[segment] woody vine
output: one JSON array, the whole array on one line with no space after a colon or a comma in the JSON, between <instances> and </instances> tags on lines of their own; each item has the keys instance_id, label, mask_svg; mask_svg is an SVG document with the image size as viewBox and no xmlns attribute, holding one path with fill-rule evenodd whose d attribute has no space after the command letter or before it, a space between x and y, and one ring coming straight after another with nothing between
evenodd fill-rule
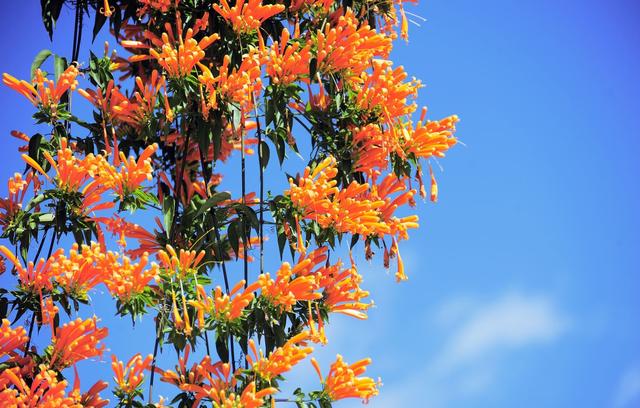
<instances>
[{"instance_id":1,"label":"woody vine","mask_svg":"<svg viewBox=\"0 0 640 408\"><path fill-rule=\"evenodd\" d=\"M454 133L457 116L429 121L424 107L418 116L415 99L422 84L388 59L394 39L408 39L407 3L403 0L281 1L241 0L41 0L43 23L50 36L65 4L75 13L72 54L65 58L45 50L36 57L28 80L4 74L2 81L32 104L33 118L42 130L32 136L14 130L25 167L8 179L8 197L0 200L3 269L14 276L15 286L0 289L0 406L45 407L117 407L257 407L268 406L329 407L343 398L369 399L379 393L378 381L365 375L370 359L347 363L339 355L331 366L322 368L313 357L314 348L329 343L324 329L336 312L364 321L372 303L352 251L393 268L398 281L407 279L400 252L401 243L418 224L417 215L397 216L401 208L415 206L418 196L437 201L437 185L431 163L457 142ZM131 356L109 356L109 334L99 317L89 315L90 294L99 286L108 289L117 317L155 321L154 349ZM280 390L293 366L311 363L318 375L317 388L286 395ZM95 384L82 384L74 373L77 363L93 364L107 354L114 372ZM103 53L90 52L82 38L87 21L92 22L93 38L108 29L118 52L106 45ZM239 156L240 195L232 196L222 168L231 156ZM70 107L79 97L92 105L93 115L75 114ZM284 165L296 166L301 151L308 164L294 176L278 170ZM158 381L173 385L174 394L163 400L153 392ZM175 353L175 367L158 366L159 353ZM265 271L265 257L280 257L280 268ZM273 174L279 175L289 186L277 193ZM155 229L138 225L140 219L155 219ZM38 348L31 340L37 336L49 345ZM201 360L189 356L197 350L207 351Z\"/></svg>"}]
</instances>

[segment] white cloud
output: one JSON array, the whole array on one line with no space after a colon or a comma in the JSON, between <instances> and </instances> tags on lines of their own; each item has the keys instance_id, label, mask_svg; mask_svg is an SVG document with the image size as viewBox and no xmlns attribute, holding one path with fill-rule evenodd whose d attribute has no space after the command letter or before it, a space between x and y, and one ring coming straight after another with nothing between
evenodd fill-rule
<instances>
[{"instance_id":1,"label":"white cloud","mask_svg":"<svg viewBox=\"0 0 640 408\"><path fill-rule=\"evenodd\" d=\"M566 328L566 321L557 310L551 299L545 296L525 295L518 293L509 293L488 304L476 306L473 311L469 312L467 317L457 328L450 338L439 362L441 368L453 369L482 357L486 357L488 353L504 352L508 349L519 348L552 340L559 336Z\"/></svg>"},{"instance_id":2,"label":"white cloud","mask_svg":"<svg viewBox=\"0 0 640 408\"><path fill-rule=\"evenodd\" d=\"M618 385L615 395L613 405L614 407L619 408L635 406L640 402L640 367L633 367L624 373Z\"/></svg>"},{"instance_id":3,"label":"white cloud","mask_svg":"<svg viewBox=\"0 0 640 408\"><path fill-rule=\"evenodd\" d=\"M433 408L449 406L468 397L486 394L498 383L500 375L506 373L511 354L557 340L568 328L568 320L560 311L553 299L544 295L532 295L519 292L508 292L484 304L467 297L453 299L444 303L435 315L435 323L449 332L439 353L421 370L412 372L405 378L382 389L381 395L371 402L372 407L390 408L400 406L415 406L419 400L421 406Z\"/></svg>"}]
</instances>

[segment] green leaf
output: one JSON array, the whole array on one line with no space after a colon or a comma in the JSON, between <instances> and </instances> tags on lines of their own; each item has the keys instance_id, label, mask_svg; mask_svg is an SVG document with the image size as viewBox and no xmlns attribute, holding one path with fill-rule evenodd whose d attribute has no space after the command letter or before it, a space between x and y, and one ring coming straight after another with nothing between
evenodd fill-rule
<instances>
[{"instance_id":1,"label":"green leaf","mask_svg":"<svg viewBox=\"0 0 640 408\"><path fill-rule=\"evenodd\" d=\"M45 61L52 55L51 51L47 49L43 49L37 54L32 63L30 71L31 79L32 80L34 79L36 70L40 68Z\"/></svg>"},{"instance_id":2,"label":"green leaf","mask_svg":"<svg viewBox=\"0 0 640 408\"><path fill-rule=\"evenodd\" d=\"M223 201L231 199L230 193L226 192L218 192L206 200L198 210L194 216L195 219L211 208L216 205Z\"/></svg>"},{"instance_id":3,"label":"green leaf","mask_svg":"<svg viewBox=\"0 0 640 408\"><path fill-rule=\"evenodd\" d=\"M66 70L67 66L67 62L66 58L58 56L59 55L54 55L54 77L56 82L57 82L63 72Z\"/></svg>"},{"instance_id":4,"label":"green leaf","mask_svg":"<svg viewBox=\"0 0 640 408\"><path fill-rule=\"evenodd\" d=\"M228 228L228 232L227 233L229 242L236 256L236 259L238 259L239 253L239 236L238 232L239 222L236 220L231 223Z\"/></svg>"},{"instance_id":5,"label":"green leaf","mask_svg":"<svg viewBox=\"0 0 640 408\"><path fill-rule=\"evenodd\" d=\"M93 40L94 42L97 35L107 20L107 18L104 14L100 13L95 13L95 19L93 29Z\"/></svg>"},{"instance_id":6,"label":"green leaf","mask_svg":"<svg viewBox=\"0 0 640 408\"><path fill-rule=\"evenodd\" d=\"M164 197L163 206L164 223L166 230L167 238L169 238L171 231L174 216L175 212L175 205L174 201L172 197L166 196L168 197Z\"/></svg>"},{"instance_id":7,"label":"green leaf","mask_svg":"<svg viewBox=\"0 0 640 408\"><path fill-rule=\"evenodd\" d=\"M270 158L270 150L268 145L265 141L261 141L259 147L260 163L263 169L266 169L267 166Z\"/></svg>"}]
</instances>

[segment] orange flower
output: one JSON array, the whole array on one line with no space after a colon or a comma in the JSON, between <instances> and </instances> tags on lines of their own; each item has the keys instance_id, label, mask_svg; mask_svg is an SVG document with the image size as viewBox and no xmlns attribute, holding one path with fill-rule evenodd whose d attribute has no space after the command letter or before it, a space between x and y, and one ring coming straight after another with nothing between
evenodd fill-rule
<instances>
[{"instance_id":1,"label":"orange flower","mask_svg":"<svg viewBox=\"0 0 640 408\"><path fill-rule=\"evenodd\" d=\"M28 185L32 182L34 183L34 188L38 183L37 178L33 172L28 172L25 180L20 173L15 173L13 177L8 180L8 188L9 194L8 198L4 198L0 199L0 209L2 212L0 215L0 225L4 230L12 221L16 215L20 212L27 190Z\"/></svg>"},{"instance_id":2,"label":"orange flower","mask_svg":"<svg viewBox=\"0 0 640 408\"><path fill-rule=\"evenodd\" d=\"M99 266L105 269L105 273L104 282L112 296L116 297L122 302L127 302L133 296L142 293L152 280L156 279L159 273L159 266L155 263L151 263L151 267L145 270L148 263L148 253L144 253L137 264L132 263L129 257L122 256L122 264L118 260L119 254L112 252L108 252L105 258L100 261Z\"/></svg>"},{"instance_id":3,"label":"orange flower","mask_svg":"<svg viewBox=\"0 0 640 408\"><path fill-rule=\"evenodd\" d=\"M326 24L324 31L317 32L316 39L318 71L324 74L339 72L344 72L349 83L358 83L360 75L369 67L372 58L377 57L388 58L392 47L391 38L377 32L368 25L361 25L351 9L349 9L339 17L336 24Z\"/></svg>"},{"instance_id":4,"label":"orange flower","mask_svg":"<svg viewBox=\"0 0 640 408\"><path fill-rule=\"evenodd\" d=\"M118 361L115 355L112 355L112 362L111 366L114 373L114 379L119 389L126 394L130 394L137 390L144 379L144 371L150 368L153 357L150 353L147 357L143 359L140 353L138 353L131 358L126 365L126 368L122 361Z\"/></svg>"},{"instance_id":5,"label":"orange flower","mask_svg":"<svg viewBox=\"0 0 640 408\"><path fill-rule=\"evenodd\" d=\"M269 273L261 274L258 279L257 283L261 290L261 296L267 299L272 304L281 308L285 311L291 311L297 301L315 300L320 298L321 294L314 292L318 287L315 276L311 275L293 277L294 272L289 263L284 262L278 270L276 280L272 280ZM311 260L307 259L302 262L305 266L311 264Z\"/></svg>"},{"instance_id":6,"label":"orange flower","mask_svg":"<svg viewBox=\"0 0 640 408\"><path fill-rule=\"evenodd\" d=\"M113 234L119 237L118 242L122 247L126 247L126 242L125 238L132 238L137 240L140 246L138 248L125 251L126 254L134 259L139 259L145 252L149 254L154 254L163 249L165 247L158 240L160 236L166 236L163 226L158 217L154 218L160 230L154 230L154 233L148 231L139 225L131 223L116 215L110 218L101 218L97 219Z\"/></svg>"},{"instance_id":7,"label":"orange flower","mask_svg":"<svg viewBox=\"0 0 640 408\"><path fill-rule=\"evenodd\" d=\"M267 381L269 381L277 376L290 370L302 360L313 352L313 347L306 347L306 341L310 340L311 336L310 332L305 331L289 339L283 346L276 349L270 354L268 358L265 358L261 350L258 351L253 340L249 339L249 346L253 356L247 354L246 358L250 368L252 370Z\"/></svg>"},{"instance_id":8,"label":"orange flower","mask_svg":"<svg viewBox=\"0 0 640 408\"><path fill-rule=\"evenodd\" d=\"M189 358L191 347L188 343L184 350L184 354L178 358L178 365L174 367L177 371L157 369L161 375L161 381L172 384L184 390L185 386L196 384L202 384L210 373L216 370L205 370L204 367L211 368L210 360L210 356L206 355L200 363L194 363L189 370L186 366ZM226 370L228 373L228 364L226 364ZM225 371L224 367L221 368Z\"/></svg>"},{"instance_id":9,"label":"orange flower","mask_svg":"<svg viewBox=\"0 0 640 408\"><path fill-rule=\"evenodd\" d=\"M3 83L24 96L35 106L41 106L45 108L55 109L60 102L61 98L67 91L76 89L78 83L76 79L79 73L79 71L76 66L72 64L60 76L57 85L54 81L46 79L43 72L39 69L36 70L32 84L22 80L18 80L14 77L6 73L3 74Z\"/></svg>"},{"instance_id":10,"label":"orange flower","mask_svg":"<svg viewBox=\"0 0 640 408\"><path fill-rule=\"evenodd\" d=\"M64 325L58 329L53 337L52 344L51 359L48 366L57 369L62 369L70 366L82 360L97 356L101 356L105 347L104 345L99 346L99 342L107 336L108 332L108 328L97 328L97 319L94 315L94 318L83 320L79 318Z\"/></svg>"},{"instance_id":11,"label":"orange flower","mask_svg":"<svg viewBox=\"0 0 640 408\"><path fill-rule=\"evenodd\" d=\"M138 2L143 6L138 10L138 16L141 16L147 13L152 9L158 11L162 13L167 13L172 6L177 6L181 0L139 0Z\"/></svg>"},{"instance_id":12,"label":"orange flower","mask_svg":"<svg viewBox=\"0 0 640 408\"><path fill-rule=\"evenodd\" d=\"M57 270L51 267L56 258L64 252L63 248L58 250L46 261L42 257L35 266L33 261L29 261L25 269L21 263L13 253L6 247L0 245L0 252L9 260L13 263L16 270L21 287L28 290L33 293L39 293L44 289L49 291L53 290L53 283L56 276Z\"/></svg>"},{"instance_id":13,"label":"orange flower","mask_svg":"<svg viewBox=\"0 0 640 408\"><path fill-rule=\"evenodd\" d=\"M370 178L375 175L377 170L385 170L388 166L390 153L400 150L397 139L384 132L380 125L376 124L370 124L363 127L351 129L353 141L353 155L356 162L354 170L367 174Z\"/></svg>"},{"instance_id":14,"label":"orange flower","mask_svg":"<svg viewBox=\"0 0 640 408\"><path fill-rule=\"evenodd\" d=\"M68 257L61 253L55 257L51 265L56 283L62 287L66 293L78 295L85 297L88 290L89 290L104 280L106 271L100 268L96 268L94 262L98 259L104 257L98 244L92 242L90 246L84 245L80 248L77 242L73 244Z\"/></svg>"},{"instance_id":15,"label":"orange flower","mask_svg":"<svg viewBox=\"0 0 640 408\"><path fill-rule=\"evenodd\" d=\"M302 210L306 219L315 221L324 228L333 228L340 232L357 233L364 236L375 235L383 235L389 233L389 227L380 219L379 210L384 204L383 200L367 199L365 194L369 188L369 184L361 184L354 181L343 189L337 189L335 159L329 157L315 167L313 173L308 167L296 185L290 178L290 189L284 192L289 196L296 207Z\"/></svg>"},{"instance_id":16,"label":"orange flower","mask_svg":"<svg viewBox=\"0 0 640 408\"><path fill-rule=\"evenodd\" d=\"M132 156L127 159L123 152L114 152L114 166L108 164L106 160L98 160L95 168L91 170L91 173L102 186L112 190L121 198L133 192L146 181L151 181L153 172L152 161L152 157L158 148L158 144L155 143L146 147L140 154L137 160ZM114 167L119 165L119 168Z\"/></svg>"},{"instance_id":17,"label":"orange flower","mask_svg":"<svg viewBox=\"0 0 640 408\"><path fill-rule=\"evenodd\" d=\"M290 43L290 35L288 30L284 28L279 42L275 40L269 49L264 49L262 58L265 62L267 75L269 76L274 84L288 84L304 78L309 75L309 65L311 58L311 44L307 42L303 47L297 37L292 39L295 40Z\"/></svg>"},{"instance_id":18,"label":"orange flower","mask_svg":"<svg viewBox=\"0 0 640 408\"><path fill-rule=\"evenodd\" d=\"M191 274L197 273L198 266L206 254L204 250L199 252L180 249L179 255L171 245L166 245L166 253L164 250L160 250L157 255L161 263L162 267L173 274L177 275L181 278Z\"/></svg>"},{"instance_id":19,"label":"orange flower","mask_svg":"<svg viewBox=\"0 0 640 408\"><path fill-rule=\"evenodd\" d=\"M123 122L136 126L138 123L135 113L138 109L137 103L133 102L120 91L119 87L114 86L114 81L110 80L104 91L100 88L92 89L79 89L78 93L88 100L88 101L102 112L106 121L111 122Z\"/></svg>"},{"instance_id":20,"label":"orange flower","mask_svg":"<svg viewBox=\"0 0 640 408\"><path fill-rule=\"evenodd\" d=\"M41 294L40 304L42 324L45 325L50 325L52 333L55 331L54 320L59 311L59 309L54 303L52 298L50 297L43 299Z\"/></svg>"},{"instance_id":21,"label":"orange flower","mask_svg":"<svg viewBox=\"0 0 640 408\"><path fill-rule=\"evenodd\" d=\"M323 385L323 392L329 397L331 401L335 401L347 398L360 398L366 403L373 396L378 395L377 383L371 378L367 377L358 377L366 371L366 367L371 363L371 359L367 358L350 365L344 362L342 356L338 355L336 360L331 366L330 371L326 378L323 378L319 365L313 357L311 361Z\"/></svg>"},{"instance_id":22,"label":"orange flower","mask_svg":"<svg viewBox=\"0 0 640 408\"><path fill-rule=\"evenodd\" d=\"M70 149L66 138L60 138L60 147L57 153L57 160L54 160L52 156L47 152L43 151L44 156L56 173L55 183L58 189L68 192L78 192L82 193L82 208L77 209L85 214L114 207L114 202L102 202L102 195L106 190L107 186L90 179L95 173L95 168L106 160L100 155L96 156L91 154L82 159L77 158L72 150ZM24 161L44 176L47 180L52 181L49 175L44 171L40 165L27 155L23 153L22 157Z\"/></svg>"},{"instance_id":23,"label":"orange flower","mask_svg":"<svg viewBox=\"0 0 640 408\"><path fill-rule=\"evenodd\" d=\"M103 0L104 4L103 7L100 8L100 13L107 17L107 18L111 16L115 10L115 8L114 7L109 5L109 0Z\"/></svg>"},{"instance_id":24,"label":"orange flower","mask_svg":"<svg viewBox=\"0 0 640 408\"><path fill-rule=\"evenodd\" d=\"M232 321L241 317L245 309L251 302L254 298L253 291L257 289L257 285L254 284L248 287L240 294L240 290L244 287L245 281L241 279L234 287L228 295L223 294L221 287L217 286L212 293L213 297L209 297L206 293L203 285L196 285L196 292L197 300L191 300L187 303L196 309L199 328L204 328L204 317L205 313L210 314L217 322L225 322Z\"/></svg>"},{"instance_id":25,"label":"orange flower","mask_svg":"<svg viewBox=\"0 0 640 408\"><path fill-rule=\"evenodd\" d=\"M457 143L457 139L452 135L455 131L455 124L460 120L455 114L439 121L425 121L426 111L426 107L422 113L421 118L416 127L406 134L403 146L406 152L415 155L416 158L444 157L444 153L450 148Z\"/></svg>"},{"instance_id":26,"label":"orange flower","mask_svg":"<svg viewBox=\"0 0 640 408\"><path fill-rule=\"evenodd\" d=\"M392 64L390 61L378 60L373 60L373 70L371 73L363 72L361 76L362 82L356 100L357 107L368 110L378 109L383 113L383 117L389 126L393 125L395 119L399 117L412 114L416 109L416 104L407 104L407 98L411 97L416 98L418 90L422 86L420 81L416 80L415 78L408 82L404 82L408 75L402 66L392 69Z\"/></svg>"},{"instance_id":27,"label":"orange flower","mask_svg":"<svg viewBox=\"0 0 640 408\"><path fill-rule=\"evenodd\" d=\"M203 73L199 76L199 82L207 89L208 97L206 104L207 108L214 109L218 108L218 100L235 103L241 106L243 112L251 111L253 107L253 94L261 89L261 66L258 51L253 48L248 54L243 57L241 65L236 69L230 72L229 66L231 62L230 56L225 55L221 66L219 67L218 76L214 77L210 70L202 64L198 64Z\"/></svg>"},{"instance_id":28,"label":"orange flower","mask_svg":"<svg viewBox=\"0 0 640 408\"><path fill-rule=\"evenodd\" d=\"M44 365L40 365L38 374L32 380L28 382L20 375L18 367L7 369L0 373L0 384L4 384L3 389L0 393L0 401L2 401L3 407L38 407L46 408L69 407L74 406L74 399L66 396L65 391L67 384L67 380L59 381L57 372L52 370L47 369Z\"/></svg>"},{"instance_id":29,"label":"orange flower","mask_svg":"<svg viewBox=\"0 0 640 408\"><path fill-rule=\"evenodd\" d=\"M208 14L197 21L193 28L189 28L183 39L182 22L178 14L177 29L177 36L175 36L172 28L169 24L165 25L167 32L163 33L160 39L150 31L144 31L143 36L150 41L154 48L140 41L136 41L126 40L121 43L123 47L131 49L149 49L149 55L135 55L129 58L130 62L140 61L152 58L155 58L164 69L170 77L175 78L185 77L191 73L196 64L200 62L205 56L204 50L220 37L216 34L205 36L198 42L193 38L202 28L206 28L208 21Z\"/></svg>"},{"instance_id":30,"label":"orange flower","mask_svg":"<svg viewBox=\"0 0 640 408\"><path fill-rule=\"evenodd\" d=\"M318 272L321 277L319 279L319 286L324 288L323 297L323 302L327 307L330 312L340 313L357 318L362 320L367 319L366 310L373 306L373 302L367 303L362 302L363 299L369 296L369 292L361 289L360 284L363 278L358 273L354 265L350 268L342 270L342 263L323 268Z\"/></svg>"},{"instance_id":31,"label":"orange flower","mask_svg":"<svg viewBox=\"0 0 640 408\"><path fill-rule=\"evenodd\" d=\"M1 358L7 355L13 357L17 355L15 351L18 350L24 350L25 345L29 338L27 337L25 327L19 326L14 329L10 328L10 321L7 319L3 319L0 328L0 358Z\"/></svg>"},{"instance_id":32,"label":"orange flower","mask_svg":"<svg viewBox=\"0 0 640 408\"><path fill-rule=\"evenodd\" d=\"M230 7L227 0L220 0L221 5L214 4L213 9L221 15L226 20L232 24L234 31L241 33L248 33L257 30L265 20L285 10L285 5L278 4L263 5L261 0L238 0L234 6Z\"/></svg>"}]
</instances>

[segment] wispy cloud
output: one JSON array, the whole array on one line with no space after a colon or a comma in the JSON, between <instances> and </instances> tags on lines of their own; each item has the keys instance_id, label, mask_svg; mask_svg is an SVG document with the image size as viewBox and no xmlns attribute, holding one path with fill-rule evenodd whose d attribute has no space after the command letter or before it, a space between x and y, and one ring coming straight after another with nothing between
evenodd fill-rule
<instances>
[{"instance_id":1,"label":"wispy cloud","mask_svg":"<svg viewBox=\"0 0 640 408\"><path fill-rule=\"evenodd\" d=\"M619 383L614 397L613 404L614 407L619 408L637 406L640 404L640 367L635 366L626 371L623 375Z\"/></svg>"},{"instance_id":2,"label":"wispy cloud","mask_svg":"<svg viewBox=\"0 0 640 408\"><path fill-rule=\"evenodd\" d=\"M560 314L550 297L537 295L525 295L514 291L486 304L474 306L472 301L467 302L468 311L463 322L459 324L449 340L438 363L441 368L452 369L499 351L501 354L508 350L546 342L557 338L565 329L567 325L566 319Z\"/></svg>"},{"instance_id":3,"label":"wispy cloud","mask_svg":"<svg viewBox=\"0 0 640 408\"><path fill-rule=\"evenodd\" d=\"M517 292L508 292L488 302L479 302L469 297L455 299L444 303L436 315L436 323L447 328L448 334L440 352L422 371L412 373L400 383L384 388L379 400L371 402L374 407L412 406L420 399L422 406L433 407L450 406L453 401L488 392L496 382L496 378L507 371L508 356L534 346L552 342L561 336L568 328L568 321L552 298L544 295L534 295Z\"/></svg>"}]
</instances>

